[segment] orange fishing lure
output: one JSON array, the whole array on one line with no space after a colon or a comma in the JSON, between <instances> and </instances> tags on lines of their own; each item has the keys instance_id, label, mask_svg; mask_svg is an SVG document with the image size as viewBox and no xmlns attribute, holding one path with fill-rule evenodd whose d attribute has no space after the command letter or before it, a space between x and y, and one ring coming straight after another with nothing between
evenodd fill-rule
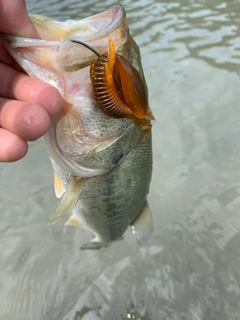
<instances>
[{"instance_id":1,"label":"orange fishing lure","mask_svg":"<svg viewBox=\"0 0 240 320\"><path fill-rule=\"evenodd\" d=\"M148 99L146 90L142 80L139 74L126 59L116 53L115 46L112 37L109 37L108 51L108 55L101 55L92 48L82 42L82 44L86 46L94 52L99 57L92 64L90 70L90 77L92 84L94 96L99 105L108 116L115 118L128 118L133 120L139 129L147 130L147 135L148 137L151 127L149 120L154 120L154 116L148 106Z\"/></svg>"}]
</instances>

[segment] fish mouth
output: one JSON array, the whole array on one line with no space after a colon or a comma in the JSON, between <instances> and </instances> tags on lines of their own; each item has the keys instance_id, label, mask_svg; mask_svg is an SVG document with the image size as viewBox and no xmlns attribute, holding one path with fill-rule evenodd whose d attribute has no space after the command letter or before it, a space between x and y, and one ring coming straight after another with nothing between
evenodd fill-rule
<instances>
[{"instance_id":1,"label":"fish mouth","mask_svg":"<svg viewBox=\"0 0 240 320\"><path fill-rule=\"evenodd\" d=\"M32 14L29 15L41 39L30 39L4 34L3 38L9 43L12 50L16 49L23 50L30 48L46 48L46 50L52 50L53 54L57 53L57 60L63 70L69 72L73 72L82 69L91 64L96 57L96 55L88 49L83 47L80 49L78 44L71 42L73 40L78 40L87 44L92 47L101 55L106 53L108 46L108 41L110 34L114 39L114 43L119 53L126 55L127 51L125 45L129 40L128 27L126 21L126 13L124 9L121 5L115 5L104 12L88 17L84 19L75 21L70 19L63 22L44 16ZM44 63L48 60L52 62L51 58L43 56Z\"/></svg>"},{"instance_id":2,"label":"fish mouth","mask_svg":"<svg viewBox=\"0 0 240 320\"><path fill-rule=\"evenodd\" d=\"M130 35L126 20L126 14L124 8L120 5L115 5L104 12L78 21L70 20L62 22L47 17L36 15L31 15L32 21L42 39L32 39L6 35L4 43L9 51L15 59L30 76L51 84L57 88L63 97L63 114L58 114L51 122L51 127L44 137L45 144L50 157L57 163L61 164L62 168L77 175L87 177L102 174L108 171L122 159L122 155L126 156L142 140L142 133L138 128L132 127L132 120L125 118L119 119L111 118L100 109L92 91L92 83L90 77L90 64L97 56L90 50L70 40L80 40L96 50L101 56L107 52L110 35L113 38L116 52L128 61L138 72L144 82L139 49ZM132 134L129 136L129 129Z\"/></svg>"},{"instance_id":3,"label":"fish mouth","mask_svg":"<svg viewBox=\"0 0 240 320\"><path fill-rule=\"evenodd\" d=\"M109 34L118 29L126 18L126 14L124 8L120 5L114 5L107 10L103 12L86 18L81 20L75 21L70 19L62 22L49 18L45 16L35 15L31 14L29 15L42 40L49 41L62 41L71 40L73 33L76 38L83 39L89 41L104 38ZM53 35L52 30L52 26L57 23L56 31ZM119 32L119 36L121 35Z\"/></svg>"}]
</instances>

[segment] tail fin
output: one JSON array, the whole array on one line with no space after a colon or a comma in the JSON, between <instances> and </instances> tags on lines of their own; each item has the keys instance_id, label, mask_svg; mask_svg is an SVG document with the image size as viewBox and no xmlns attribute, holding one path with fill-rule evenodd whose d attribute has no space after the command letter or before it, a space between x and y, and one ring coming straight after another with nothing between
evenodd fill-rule
<instances>
[{"instance_id":1,"label":"tail fin","mask_svg":"<svg viewBox=\"0 0 240 320\"><path fill-rule=\"evenodd\" d=\"M84 244L85 245L81 246L81 250L92 249L92 250L101 249L103 247L107 247L108 245L107 243L99 241L99 240L95 238L95 240L94 238L91 242Z\"/></svg>"}]
</instances>

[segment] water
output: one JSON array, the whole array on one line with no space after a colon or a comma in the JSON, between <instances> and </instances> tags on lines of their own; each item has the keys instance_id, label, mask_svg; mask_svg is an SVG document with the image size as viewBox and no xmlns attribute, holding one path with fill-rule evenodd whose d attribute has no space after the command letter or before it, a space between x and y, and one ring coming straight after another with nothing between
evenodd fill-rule
<instances>
[{"instance_id":1,"label":"water","mask_svg":"<svg viewBox=\"0 0 240 320\"><path fill-rule=\"evenodd\" d=\"M154 216L154 233L147 245L139 247L133 235L128 230L124 240L99 251L79 251L80 245L90 240L92 236L86 231L70 228L63 228L61 222L46 230L45 223L57 204L53 191L52 170L41 141L32 143L27 158L13 164L0 164L0 209L1 215L0 270L0 320L99 320L141 319L166 320L238 320L240 316L240 213L240 114L239 110L240 90L240 2L236 0L223 1L219 0L145 1L125 1L121 3L127 11L128 21L133 36L141 48L143 64L149 88L151 106L156 118L153 129L154 168L149 200ZM113 5L115 1L56 1L32 0L27 3L30 12L49 15L60 20L82 18L100 12Z\"/></svg>"}]
</instances>

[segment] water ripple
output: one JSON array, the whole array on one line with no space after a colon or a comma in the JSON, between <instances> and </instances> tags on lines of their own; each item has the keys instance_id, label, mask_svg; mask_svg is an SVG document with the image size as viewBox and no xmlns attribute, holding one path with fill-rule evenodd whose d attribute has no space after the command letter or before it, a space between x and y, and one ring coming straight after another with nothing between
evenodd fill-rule
<instances>
[{"instance_id":1,"label":"water ripple","mask_svg":"<svg viewBox=\"0 0 240 320\"><path fill-rule=\"evenodd\" d=\"M16 164L0 164L0 200L1 222L0 263L1 269L0 320L81 320L114 319L175 320L226 319L239 320L240 308L240 273L239 269L240 259L240 182L240 124L239 102L240 2L235 0L224 1L220 0L143 1L123 1L132 34L141 48L143 64L149 89L150 100L156 119L153 126L154 168L149 201L154 215L154 235L145 246L139 247L131 233L127 232L123 240L103 250L81 252L78 247L92 237L84 230L64 228L60 222L50 229L45 229L45 222L57 204L53 191L51 167L43 147L39 142L33 144L27 157ZM116 3L112 0L103 1L51 0L29 0L27 4L31 12L49 15L60 20L82 18L99 12Z\"/></svg>"}]
</instances>

